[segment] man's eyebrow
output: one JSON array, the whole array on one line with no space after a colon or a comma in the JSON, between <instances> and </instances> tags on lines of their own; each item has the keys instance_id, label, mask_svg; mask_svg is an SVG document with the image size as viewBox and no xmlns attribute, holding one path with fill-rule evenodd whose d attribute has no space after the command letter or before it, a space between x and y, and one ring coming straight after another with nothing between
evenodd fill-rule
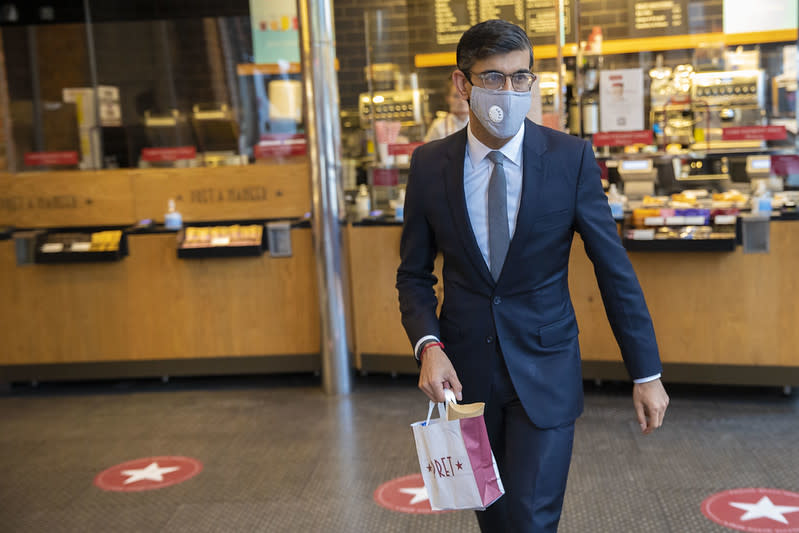
<instances>
[{"instance_id":1,"label":"man's eyebrow","mask_svg":"<svg viewBox=\"0 0 799 533\"><path fill-rule=\"evenodd\" d=\"M503 74L505 73L499 70L491 69L479 72L478 74L496 73ZM511 75L521 73L530 73L530 69L520 69L508 74Z\"/></svg>"}]
</instances>

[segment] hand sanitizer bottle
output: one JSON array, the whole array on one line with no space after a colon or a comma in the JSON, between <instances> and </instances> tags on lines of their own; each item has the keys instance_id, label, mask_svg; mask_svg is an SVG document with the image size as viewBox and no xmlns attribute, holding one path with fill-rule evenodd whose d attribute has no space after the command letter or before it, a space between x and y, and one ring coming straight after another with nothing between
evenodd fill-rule
<instances>
[{"instance_id":1,"label":"hand sanitizer bottle","mask_svg":"<svg viewBox=\"0 0 799 533\"><path fill-rule=\"evenodd\" d=\"M765 217L771 217L771 198L764 182L759 182L751 201L751 210L752 214L756 214Z\"/></svg>"},{"instance_id":2,"label":"hand sanitizer bottle","mask_svg":"<svg viewBox=\"0 0 799 533\"><path fill-rule=\"evenodd\" d=\"M614 219L619 220L624 219L624 198L618 191L616 184L610 184L608 195L608 200L612 215Z\"/></svg>"},{"instance_id":3,"label":"hand sanitizer bottle","mask_svg":"<svg viewBox=\"0 0 799 533\"><path fill-rule=\"evenodd\" d=\"M358 220L366 218L369 216L371 209L371 200L369 194L368 188L366 184L361 184L356 199L356 215Z\"/></svg>"},{"instance_id":4,"label":"hand sanitizer bottle","mask_svg":"<svg viewBox=\"0 0 799 533\"><path fill-rule=\"evenodd\" d=\"M165 225L166 229L171 230L180 230L182 227L182 215L178 212L177 212L174 199L169 198L168 203L168 210L165 216Z\"/></svg>"}]
</instances>

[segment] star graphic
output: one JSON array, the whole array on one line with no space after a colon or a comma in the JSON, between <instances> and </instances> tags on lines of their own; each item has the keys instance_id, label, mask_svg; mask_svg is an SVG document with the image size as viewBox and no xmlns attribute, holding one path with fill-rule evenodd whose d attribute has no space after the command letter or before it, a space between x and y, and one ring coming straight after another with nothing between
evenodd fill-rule
<instances>
[{"instance_id":1,"label":"star graphic","mask_svg":"<svg viewBox=\"0 0 799 533\"><path fill-rule=\"evenodd\" d=\"M766 518L784 524L788 524L788 520L784 516L784 514L799 512L799 507L774 505L768 496L764 496L756 503L730 502L729 505L747 512L742 515L740 521L747 521L762 518Z\"/></svg>"},{"instance_id":2,"label":"star graphic","mask_svg":"<svg viewBox=\"0 0 799 533\"><path fill-rule=\"evenodd\" d=\"M423 487L403 488L398 490L399 492L410 495L413 495L413 498L409 502L411 505L419 503L423 501L429 500L426 489L423 485Z\"/></svg>"},{"instance_id":3,"label":"star graphic","mask_svg":"<svg viewBox=\"0 0 799 533\"><path fill-rule=\"evenodd\" d=\"M459 461L458 460L455 464L458 470L462 470L462 463Z\"/></svg>"},{"instance_id":4,"label":"star graphic","mask_svg":"<svg viewBox=\"0 0 799 533\"><path fill-rule=\"evenodd\" d=\"M125 485L144 480L149 480L159 482L163 481L163 475L179 470L180 467L160 467L156 461L144 468L138 469L123 470L121 473L129 478L124 483Z\"/></svg>"},{"instance_id":5,"label":"star graphic","mask_svg":"<svg viewBox=\"0 0 799 533\"><path fill-rule=\"evenodd\" d=\"M428 464L427 468L428 472L432 472L433 468L432 463L431 463L429 464Z\"/></svg>"}]
</instances>

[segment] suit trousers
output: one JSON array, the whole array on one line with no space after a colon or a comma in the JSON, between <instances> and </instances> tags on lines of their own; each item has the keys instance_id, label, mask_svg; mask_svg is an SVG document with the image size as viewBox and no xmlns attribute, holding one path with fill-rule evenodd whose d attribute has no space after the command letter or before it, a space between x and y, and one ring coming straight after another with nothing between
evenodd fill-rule
<instances>
[{"instance_id":1,"label":"suit trousers","mask_svg":"<svg viewBox=\"0 0 799 533\"><path fill-rule=\"evenodd\" d=\"M506 492L499 500L485 510L476 512L478 521L482 533L555 533L558 527L566 486L572 451L574 432L574 423L547 429L538 428L530 420L520 402L501 354L501 348L497 345L493 376L492 392L486 402L484 417L489 438Z\"/></svg>"}]
</instances>

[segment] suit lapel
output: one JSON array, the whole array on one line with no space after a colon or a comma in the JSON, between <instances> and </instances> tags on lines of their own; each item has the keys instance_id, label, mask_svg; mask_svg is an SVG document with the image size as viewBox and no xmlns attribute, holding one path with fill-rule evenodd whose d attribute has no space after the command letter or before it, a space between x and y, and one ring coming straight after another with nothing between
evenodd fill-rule
<instances>
[{"instance_id":1,"label":"suit lapel","mask_svg":"<svg viewBox=\"0 0 799 533\"><path fill-rule=\"evenodd\" d=\"M540 127L525 119L525 134L523 144L523 175L521 199L514 233L510 243L503 269L503 273L516 265L515 260L527 241L532 227L531 223L536 213L540 212L542 193L542 188L545 182L547 167L546 158L541 156L546 152L546 142L541 132Z\"/></svg>"},{"instance_id":2,"label":"suit lapel","mask_svg":"<svg viewBox=\"0 0 799 533\"><path fill-rule=\"evenodd\" d=\"M446 166L446 193L456 233L460 236L464 250L475 268L489 285L494 286L494 281L482 255L476 240L468 213L465 196L464 183L464 163L467 138L466 127L455 136L453 141L449 143L449 149L447 153L448 160Z\"/></svg>"}]
</instances>

